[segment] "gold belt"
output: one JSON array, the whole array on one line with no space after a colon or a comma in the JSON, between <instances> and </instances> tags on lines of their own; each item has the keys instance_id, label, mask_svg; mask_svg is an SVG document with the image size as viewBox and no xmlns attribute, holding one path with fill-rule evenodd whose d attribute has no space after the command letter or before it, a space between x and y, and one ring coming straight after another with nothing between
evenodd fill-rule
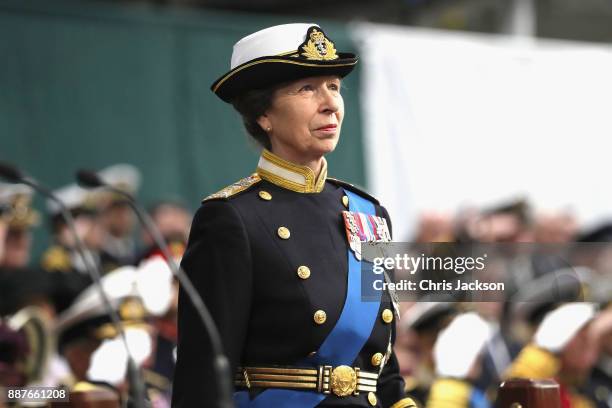
<instances>
[{"instance_id":1,"label":"gold belt","mask_svg":"<svg viewBox=\"0 0 612 408\"><path fill-rule=\"evenodd\" d=\"M341 397L352 395L357 395L361 392L376 392L378 374L363 371L356 367L342 365L337 367L327 366L320 366L316 368L255 367L239 367L236 373L234 381L236 387L257 388L284 388L310 390L326 394L332 393Z\"/></svg>"}]
</instances>

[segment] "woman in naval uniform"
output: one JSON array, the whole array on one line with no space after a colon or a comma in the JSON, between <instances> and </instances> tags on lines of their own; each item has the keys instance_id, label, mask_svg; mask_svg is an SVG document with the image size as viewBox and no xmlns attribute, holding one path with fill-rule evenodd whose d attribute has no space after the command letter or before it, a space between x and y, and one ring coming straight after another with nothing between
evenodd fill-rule
<instances>
[{"instance_id":1,"label":"woman in naval uniform","mask_svg":"<svg viewBox=\"0 0 612 408\"><path fill-rule=\"evenodd\" d=\"M416 406L404 393L404 385L391 347L394 336L394 308L389 293L379 293L375 301L363 302L361 298L359 248L354 241L384 241L390 239L390 221L386 211L375 199L351 185L327 177L326 154L334 150L338 141L344 113L340 79L351 71L357 62L355 55L336 51L334 44L319 26L308 24L288 24L261 30L244 38L234 45L230 70L212 85L212 91L224 101L232 104L241 115L246 129L264 148L255 173L206 198L194 218L188 245L182 264L216 321L232 369L235 388L234 400L237 407L384 407L403 408ZM179 299L178 352L173 393L173 406L177 408L214 407L217 400L210 342L190 302L181 291Z\"/></svg>"}]
</instances>

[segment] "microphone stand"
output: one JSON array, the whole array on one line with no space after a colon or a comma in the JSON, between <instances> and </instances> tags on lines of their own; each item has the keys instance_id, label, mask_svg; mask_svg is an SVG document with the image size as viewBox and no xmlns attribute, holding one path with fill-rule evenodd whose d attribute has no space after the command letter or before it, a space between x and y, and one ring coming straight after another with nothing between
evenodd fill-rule
<instances>
[{"instance_id":1,"label":"microphone stand","mask_svg":"<svg viewBox=\"0 0 612 408\"><path fill-rule=\"evenodd\" d=\"M169 251L165 240L151 218L147 213L136 201L132 195L122 190L109 185L105 183L98 177L99 186L126 198L128 203L137 216L140 222L153 239L155 243L161 251L166 261L174 276L176 276L195 309L209 335L214 356L213 367L218 379L218 388L220 398L218 408L230 408L234 407L232 397L231 375L229 361L223 352L223 348L219 333L213 320L208 310L204 304L199 294L186 274L179 265L177 265ZM90 183L78 177L80 183L89 187L94 187ZM98 176L94 173L87 176Z\"/></svg>"},{"instance_id":2,"label":"microphone stand","mask_svg":"<svg viewBox=\"0 0 612 408\"><path fill-rule=\"evenodd\" d=\"M128 355L128 367L129 399L132 403L131 408L147 408L145 388L140 375L136 364L131 355L128 345L123 326L116 311L112 306L110 301L103 288L101 281L101 274L98 267L87 254L86 248L76 230L74 218L63 202L56 197L50 190L40 184L34 179L23 175L19 175L19 180L10 180L14 182L19 182L28 185L48 198L58 205L62 216L75 240L76 250L83 261L87 271L94 283L102 300L105 309L111 320L111 322L120 336Z\"/></svg>"}]
</instances>

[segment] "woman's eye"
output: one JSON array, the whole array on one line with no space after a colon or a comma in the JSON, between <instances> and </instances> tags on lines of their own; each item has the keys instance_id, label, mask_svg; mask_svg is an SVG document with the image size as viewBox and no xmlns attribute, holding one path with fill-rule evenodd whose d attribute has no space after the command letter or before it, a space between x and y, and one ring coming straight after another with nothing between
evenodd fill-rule
<instances>
[{"instance_id":1,"label":"woman's eye","mask_svg":"<svg viewBox=\"0 0 612 408\"><path fill-rule=\"evenodd\" d=\"M300 88L300 92L308 91L312 91L314 89L312 85L308 84L306 85L305 85Z\"/></svg>"},{"instance_id":2,"label":"woman's eye","mask_svg":"<svg viewBox=\"0 0 612 408\"><path fill-rule=\"evenodd\" d=\"M335 83L331 83L329 86L329 89L335 91L339 91L340 89L340 85Z\"/></svg>"}]
</instances>

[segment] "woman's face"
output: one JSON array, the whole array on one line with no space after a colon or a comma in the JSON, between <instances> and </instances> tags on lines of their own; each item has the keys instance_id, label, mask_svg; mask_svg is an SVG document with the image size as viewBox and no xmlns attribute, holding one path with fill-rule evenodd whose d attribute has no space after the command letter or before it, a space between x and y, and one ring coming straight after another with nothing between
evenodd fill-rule
<instances>
[{"instance_id":1,"label":"woman's face","mask_svg":"<svg viewBox=\"0 0 612 408\"><path fill-rule=\"evenodd\" d=\"M338 76L316 76L302 79L292 82L276 91L270 109L258 119L259 124L269 134L273 152L284 158L298 163L317 159L334 150L339 138L344 112L344 105L340 90L341 82Z\"/></svg>"}]
</instances>

